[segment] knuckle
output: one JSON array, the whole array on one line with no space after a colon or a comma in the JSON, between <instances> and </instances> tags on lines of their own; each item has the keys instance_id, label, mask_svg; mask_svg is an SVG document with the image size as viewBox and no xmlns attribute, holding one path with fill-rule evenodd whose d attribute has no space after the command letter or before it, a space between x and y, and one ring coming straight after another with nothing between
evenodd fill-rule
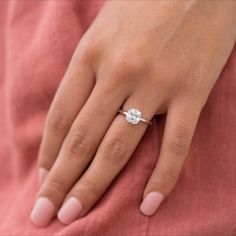
<instances>
[{"instance_id":1,"label":"knuckle","mask_svg":"<svg viewBox=\"0 0 236 236\"><path fill-rule=\"evenodd\" d=\"M93 196L95 197L100 195L101 194L101 190L98 184L91 180L88 177L84 178L81 180L82 187L84 192L86 188L86 192L88 192Z\"/></svg>"},{"instance_id":2,"label":"knuckle","mask_svg":"<svg viewBox=\"0 0 236 236\"><path fill-rule=\"evenodd\" d=\"M54 132L60 132L64 130L68 123L68 119L65 114L66 114L63 110L55 107L52 112L47 118L47 125L46 125L48 129L52 130Z\"/></svg>"},{"instance_id":3,"label":"knuckle","mask_svg":"<svg viewBox=\"0 0 236 236\"><path fill-rule=\"evenodd\" d=\"M182 155L186 154L187 151L186 138L182 136L178 135L176 135L172 142L170 146L171 150L171 152L178 155Z\"/></svg>"},{"instance_id":4,"label":"knuckle","mask_svg":"<svg viewBox=\"0 0 236 236\"><path fill-rule=\"evenodd\" d=\"M109 161L113 162L116 164L120 164L124 162L126 158L127 148L125 144L121 141L117 139L115 139L108 142L104 145L103 154L103 158L109 159Z\"/></svg>"},{"instance_id":5,"label":"knuckle","mask_svg":"<svg viewBox=\"0 0 236 236\"><path fill-rule=\"evenodd\" d=\"M84 36L80 41L77 48L76 53L77 58L78 58L83 61L86 62L93 60L98 54L101 48L102 43L101 45L100 41L102 40L95 39L91 36Z\"/></svg>"},{"instance_id":6,"label":"knuckle","mask_svg":"<svg viewBox=\"0 0 236 236\"><path fill-rule=\"evenodd\" d=\"M187 154L189 143L189 131L187 125L185 125L181 123L177 127L176 132L171 141L170 142L169 146L170 152L175 154L178 156L183 156Z\"/></svg>"},{"instance_id":7,"label":"knuckle","mask_svg":"<svg viewBox=\"0 0 236 236\"><path fill-rule=\"evenodd\" d=\"M77 128L72 131L71 132L68 137L67 142L67 149L68 153L72 155L72 156L79 153L81 155L87 155L89 152L89 145L88 140L87 133L86 129L82 128Z\"/></svg>"},{"instance_id":8,"label":"knuckle","mask_svg":"<svg viewBox=\"0 0 236 236\"><path fill-rule=\"evenodd\" d=\"M122 78L120 79L127 78L132 78L132 76L137 75L142 69L144 67L143 64L139 58L139 56L134 53L124 52L118 52L120 53L116 53L110 61L110 67L113 74L117 79Z\"/></svg>"},{"instance_id":9,"label":"knuckle","mask_svg":"<svg viewBox=\"0 0 236 236\"><path fill-rule=\"evenodd\" d=\"M46 192L53 193L57 192L58 193L66 193L68 190L68 186L63 182L59 180L59 178L55 179L50 179L47 183L47 184L44 189Z\"/></svg>"},{"instance_id":10,"label":"knuckle","mask_svg":"<svg viewBox=\"0 0 236 236\"><path fill-rule=\"evenodd\" d=\"M189 96L194 97L192 96L198 97L199 95L199 91L201 95L204 90L204 86L203 85L205 84L201 78L201 77L194 75L192 75L190 79L185 80L184 86L184 90L183 92L185 93Z\"/></svg>"},{"instance_id":11,"label":"knuckle","mask_svg":"<svg viewBox=\"0 0 236 236\"><path fill-rule=\"evenodd\" d=\"M207 81L204 80L206 76L206 72L207 70L205 65L201 62L197 61L198 62L194 64L190 66L189 65L189 70L187 74L185 76L185 83L183 84L184 88L184 92L190 96L198 96L204 93L209 90L208 85L209 85ZM196 68L196 64L198 65Z\"/></svg>"},{"instance_id":12,"label":"knuckle","mask_svg":"<svg viewBox=\"0 0 236 236\"><path fill-rule=\"evenodd\" d=\"M42 148L41 146L39 150L38 166L41 167L42 167L47 170L50 170L53 165L53 164L55 160L54 158L51 158L56 156L55 152L52 152L50 147L47 145Z\"/></svg>"}]
</instances>

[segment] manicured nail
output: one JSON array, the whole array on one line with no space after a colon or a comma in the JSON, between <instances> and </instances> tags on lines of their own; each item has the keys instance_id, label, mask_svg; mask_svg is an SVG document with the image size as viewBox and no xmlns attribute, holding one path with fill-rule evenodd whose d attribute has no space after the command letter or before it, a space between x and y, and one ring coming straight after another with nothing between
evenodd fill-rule
<instances>
[{"instance_id":1,"label":"manicured nail","mask_svg":"<svg viewBox=\"0 0 236 236\"><path fill-rule=\"evenodd\" d=\"M155 212L161 203L164 197L164 195L158 192L150 192L145 198L141 204L140 207L140 211L144 214L149 216L155 213Z\"/></svg>"},{"instance_id":2,"label":"manicured nail","mask_svg":"<svg viewBox=\"0 0 236 236\"><path fill-rule=\"evenodd\" d=\"M31 220L35 225L43 227L49 224L54 215L55 210L55 206L53 204L48 198L44 197L40 197L36 202L36 203L31 213Z\"/></svg>"},{"instance_id":3,"label":"manicured nail","mask_svg":"<svg viewBox=\"0 0 236 236\"><path fill-rule=\"evenodd\" d=\"M48 174L49 171L43 168L39 168L39 173L38 178L39 186L41 186L45 179Z\"/></svg>"},{"instance_id":4,"label":"manicured nail","mask_svg":"<svg viewBox=\"0 0 236 236\"><path fill-rule=\"evenodd\" d=\"M79 218L80 213L82 209L82 205L80 201L76 198L74 197L70 197L64 204L59 211L57 215L59 220L63 223L65 224L69 224Z\"/></svg>"}]
</instances>

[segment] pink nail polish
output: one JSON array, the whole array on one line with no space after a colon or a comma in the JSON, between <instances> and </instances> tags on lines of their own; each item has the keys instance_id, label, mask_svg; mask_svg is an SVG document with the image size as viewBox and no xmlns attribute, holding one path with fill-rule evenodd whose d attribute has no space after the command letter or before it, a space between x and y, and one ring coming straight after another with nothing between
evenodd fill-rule
<instances>
[{"instance_id":1,"label":"pink nail polish","mask_svg":"<svg viewBox=\"0 0 236 236\"><path fill-rule=\"evenodd\" d=\"M63 223L65 224L69 224L74 221L78 218L79 218L79 215L82 209L82 205L80 201L76 198L74 197L70 197L64 204L59 211L57 215L58 219Z\"/></svg>"},{"instance_id":2,"label":"pink nail polish","mask_svg":"<svg viewBox=\"0 0 236 236\"><path fill-rule=\"evenodd\" d=\"M149 216L155 213L155 212L161 203L164 197L164 195L158 192L150 192L150 193L146 195L145 199L143 201L140 206L140 211L144 214Z\"/></svg>"},{"instance_id":3,"label":"pink nail polish","mask_svg":"<svg viewBox=\"0 0 236 236\"><path fill-rule=\"evenodd\" d=\"M55 206L53 204L48 198L44 197L40 197L36 202L36 203L31 213L31 220L35 225L43 227L47 225L50 222L54 215L55 210Z\"/></svg>"},{"instance_id":4,"label":"pink nail polish","mask_svg":"<svg viewBox=\"0 0 236 236\"><path fill-rule=\"evenodd\" d=\"M49 171L41 167L40 169L39 167L39 173L38 178L39 186L41 186L45 179L48 174Z\"/></svg>"}]
</instances>

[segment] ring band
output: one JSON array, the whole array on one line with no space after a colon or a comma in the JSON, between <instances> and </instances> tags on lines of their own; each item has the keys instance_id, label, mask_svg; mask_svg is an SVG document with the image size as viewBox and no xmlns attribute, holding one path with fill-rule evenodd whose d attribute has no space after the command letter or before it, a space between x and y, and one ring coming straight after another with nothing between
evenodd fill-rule
<instances>
[{"instance_id":1,"label":"ring band","mask_svg":"<svg viewBox=\"0 0 236 236\"><path fill-rule=\"evenodd\" d=\"M128 109L128 111L125 111L121 109L119 109L119 113L125 115L126 119L126 121L132 124L138 124L140 121L150 125L152 124L152 122L142 117L142 113L138 110L133 108L132 108Z\"/></svg>"}]
</instances>

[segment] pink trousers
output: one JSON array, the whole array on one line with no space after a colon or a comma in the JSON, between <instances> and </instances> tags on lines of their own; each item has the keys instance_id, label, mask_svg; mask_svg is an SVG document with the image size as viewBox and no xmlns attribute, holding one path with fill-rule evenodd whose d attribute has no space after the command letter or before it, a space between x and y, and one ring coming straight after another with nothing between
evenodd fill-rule
<instances>
[{"instance_id":1,"label":"pink trousers","mask_svg":"<svg viewBox=\"0 0 236 236\"><path fill-rule=\"evenodd\" d=\"M161 206L156 214L150 217L142 215L139 210L139 206L145 185L149 178L158 159L165 121L165 115L158 116L153 119L153 125L149 127L131 159L101 199L86 216L67 226L63 225L56 219L46 228L37 228L30 221L30 213L34 203L37 191L37 154L43 130L46 115L51 102L79 40L91 23L102 6L104 1L92 0L80 0L10 1L0 1L0 235L33 236L59 235L112 236L230 236L236 235L236 46L234 49L220 77L210 95L208 100L201 113L190 151L176 186Z\"/></svg>"}]
</instances>

